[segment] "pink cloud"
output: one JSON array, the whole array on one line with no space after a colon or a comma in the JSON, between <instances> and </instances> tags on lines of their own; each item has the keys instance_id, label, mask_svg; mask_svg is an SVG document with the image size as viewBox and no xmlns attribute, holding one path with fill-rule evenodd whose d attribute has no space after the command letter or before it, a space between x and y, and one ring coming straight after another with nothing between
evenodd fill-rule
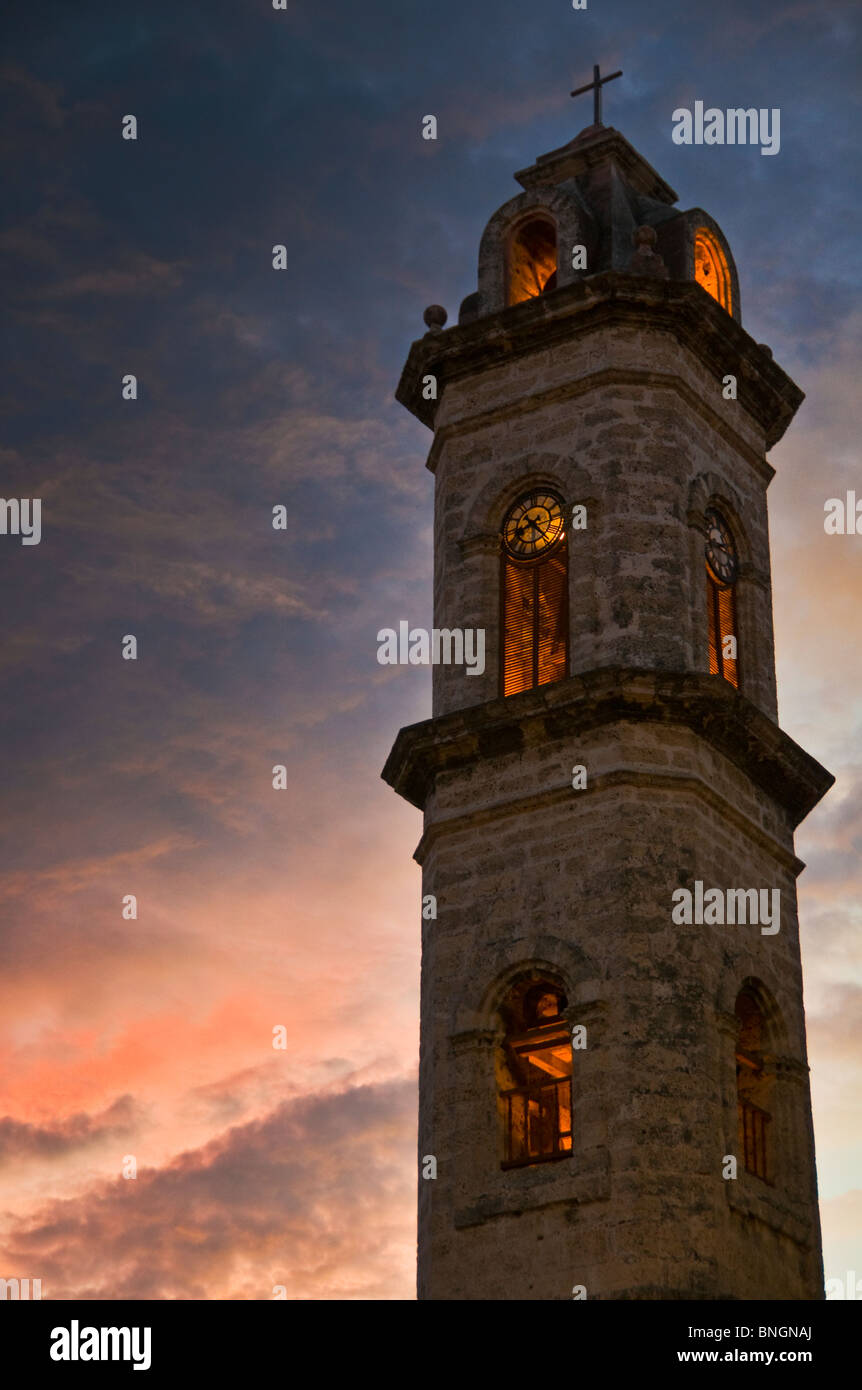
<instances>
[{"instance_id":1,"label":"pink cloud","mask_svg":"<svg viewBox=\"0 0 862 1390\"><path fill-rule=\"evenodd\" d=\"M286 1101L260 1120L232 1128L200 1150L184 1153L160 1169L142 1168L137 1177L98 1184L78 1198L51 1202L7 1232L2 1257L4 1269L33 1271L28 1277L43 1279L43 1297L57 1299L272 1299L275 1286L284 1286L289 1299L388 1299L413 1297L415 1245L411 1237L415 1191L415 1080L402 1079Z\"/></svg>"}]
</instances>

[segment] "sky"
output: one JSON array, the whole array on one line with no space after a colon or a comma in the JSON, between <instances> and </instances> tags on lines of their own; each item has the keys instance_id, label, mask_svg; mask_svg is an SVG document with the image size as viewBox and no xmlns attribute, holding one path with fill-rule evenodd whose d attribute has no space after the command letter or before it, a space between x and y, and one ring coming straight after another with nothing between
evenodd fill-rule
<instances>
[{"instance_id":1,"label":"sky","mask_svg":"<svg viewBox=\"0 0 862 1390\"><path fill-rule=\"evenodd\" d=\"M7 268L0 493L42 499L41 543L0 536L2 764L0 837L0 1275L43 1279L43 1298L411 1299L414 1295L420 873L413 859L421 817L379 779L397 729L431 714L428 668L378 666L376 632L401 620L431 627L432 478L424 466L431 434L393 400L399 373L428 303L457 307L475 287L479 237L492 212L520 190L511 176L591 123L590 98L569 99L597 63L625 75L605 89L605 115L680 194L680 207L705 207L726 233L739 267L743 324L807 393L794 425L769 457L777 473L769 491L781 725L837 776L836 786L797 832L802 945L827 1278L862 1269L862 639L862 537L824 534L823 502L862 485L858 375L860 340L858 7L840 0L780 3L592 0L578 12L566 0L288 1L166 0L144 6L12 2L3 14L2 153L7 193L0 242ZM781 152L673 144L672 111L694 103L781 109ZM438 140L421 139L422 116L437 115ZM122 376L137 376L138 400L122 399ZM272 530L275 505L288 507L288 529ZM137 141L120 136L126 114L138 120ZM272 269L273 245L286 246L286 270ZM122 659L125 636L137 637L138 660ZM273 790L274 765L287 768L286 789Z\"/></svg>"}]
</instances>

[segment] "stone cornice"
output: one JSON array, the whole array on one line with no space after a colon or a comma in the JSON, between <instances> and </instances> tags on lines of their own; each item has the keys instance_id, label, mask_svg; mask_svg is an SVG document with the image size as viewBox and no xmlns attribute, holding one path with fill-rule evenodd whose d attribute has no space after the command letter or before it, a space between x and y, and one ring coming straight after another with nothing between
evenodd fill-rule
<instances>
[{"instance_id":1,"label":"stone cornice","mask_svg":"<svg viewBox=\"0 0 862 1390\"><path fill-rule=\"evenodd\" d=\"M832 786L835 778L747 699L727 683L707 674L603 668L517 695L473 706L401 729L381 775L401 796L422 810L438 772L458 769L492 756L521 751L546 739L577 737L587 731L617 721L643 720L689 727L732 762L781 805L795 827Z\"/></svg>"},{"instance_id":2,"label":"stone cornice","mask_svg":"<svg viewBox=\"0 0 862 1390\"><path fill-rule=\"evenodd\" d=\"M677 793L684 791L700 796L727 822L739 828L754 842L763 848L795 878L806 868L804 862L755 822L720 795L700 777L674 771L625 767L616 768L591 776L588 786L578 796L587 798L613 786L637 786ZM571 784L567 783L541 792L511 799L460 814L446 816L435 820L425 828L413 857L421 866L441 837L456 831L463 831L507 816L518 815L551 805L572 806Z\"/></svg>"},{"instance_id":3,"label":"stone cornice","mask_svg":"<svg viewBox=\"0 0 862 1390\"><path fill-rule=\"evenodd\" d=\"M557 185L564 180L581 176L606 163L615 165L637 192L671 205L678 201L678 195L621 133L612 127L594 125L586 128L568 144L540 156L533 165L514 174L516 179L526 190L547 184Z\"/></svg>"},{"instance_id":4,"label":"stone cornice","mask_svg":"<svg viewBox=\"0 0 862 1390\"><path fill-rule=\"evenodd\" d=\"M616 271L606 271L469 323L429 333L412 344L396 393L397 400L432 429L445 384L483 372L527 354L550 350L577 335L622 323L670 333L700 360L718 381L729 373L737 376L738 401L762 429L769 449L781 438L805 395L765 350L698 285L692 282L663 280ZM436 402L422 399L422 377L435 374L438 384Z\"/></svg>"}]
</instances>

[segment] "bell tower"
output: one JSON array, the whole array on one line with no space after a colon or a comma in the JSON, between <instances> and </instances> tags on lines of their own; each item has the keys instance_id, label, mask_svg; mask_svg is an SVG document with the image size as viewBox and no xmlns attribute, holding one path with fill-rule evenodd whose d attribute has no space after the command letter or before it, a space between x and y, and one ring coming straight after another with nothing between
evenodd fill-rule
<instances>
[{"instance_id":1,"label":"bell tower","mask_svg":"<svg viewBox=\"0 0 862 1390\"><path fill-rule=\"evenodd\" d=\"M464 300L456 326L435 305L425 313L429 331L411 346L396 397L434 432L427 465L435 477L434 623L438 629L484 629L487 655L483 672L444 662L433 667L433 717L399 731L382 776L425 815L417 857L435 914L422 921L419 1167L437 1176L419 1178L419 1297L427 1299L822 1299L823 1282L796 902L795 828L834 780L778 727L766 491L774 472L766 458L798 410L803 393L742 327L738 279L727 239L706 211L676 209L677 195L617 130L596 123L516 176L523 190L492 216L480 243L477 291Z\"/></svg>"}]
</instances>

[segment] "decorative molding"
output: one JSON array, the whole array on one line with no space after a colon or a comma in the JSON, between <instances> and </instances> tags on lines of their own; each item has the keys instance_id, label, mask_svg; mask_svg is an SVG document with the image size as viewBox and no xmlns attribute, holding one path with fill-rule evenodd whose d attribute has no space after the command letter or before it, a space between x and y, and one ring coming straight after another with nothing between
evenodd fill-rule
<instances>
[{"instance_id":1,"label":"decorative molding","mask_svg":"<svg viewBox=\"0 0 862 1390\"><path fill-rule=\"evenodd\" d=\"M581 799L611 787L621 785L643 786L672 791L687 790L696 793L725 819L740 829L769 853L796 878L806 868L805 863L718 792L701 777L684 772L658 771L653 768L618 767L594 776L584 790L577 794ZM433 845L445 834L463 830L511 815L516 815L549 805L571 803L572 788L567 781L562 786L496 803L478 810L436 820L427 827L412 857L421 865Z\"/></svg>"},{"instance_id":2,"label":"decorative molding","mask_svg":"<svg viewBox=\"0 0 862 1390\"><path fill-rule=\"evenodd\" d=\"M482 532L464 538L458 542L461 553L464 558L471 558L476 555L486 554L499 555L501 548L501 538L499 532L492 533Z\"/></svg>"},{"instance_id":3,"label":"decorative molding","mask_svg":"<svg viewBox=\"0 0 862 1390\"><path fill-rule=\"evenodd\" d=\"M619 271L603 271L541 296L415 341L411 346L396 394L398 401L432 429L441 400L424 401L421 389L422 377L430 372L444 385L533 353L551 350L581 334L616 325L639 326L649 331L667 333L693 353L717 380L729 373L737 376L739 387L738 403L764 432L766 449L780 440L805 395L762 347L696 283L637 276ZM544 401L541 395L517 403L520 412L527 403Z\"/></svg>"},{"instance_id":4,"label":"decorative molding","mask_svg":"<svg viewBox=\"0 0 862 1390\"><path fill-rule=\"evenodd\" d=\"M834 777L740 692L716 677L699 673L621 668L600 668L504 699L500 698L401 728L381 775L404 798L423 810L438 773L467 767L490 756L520 752L527 746L583 733L615 722L640 720L688 727L720 752L781 806L795 827L834 783Z\"/></svg>"}]
</instances>

